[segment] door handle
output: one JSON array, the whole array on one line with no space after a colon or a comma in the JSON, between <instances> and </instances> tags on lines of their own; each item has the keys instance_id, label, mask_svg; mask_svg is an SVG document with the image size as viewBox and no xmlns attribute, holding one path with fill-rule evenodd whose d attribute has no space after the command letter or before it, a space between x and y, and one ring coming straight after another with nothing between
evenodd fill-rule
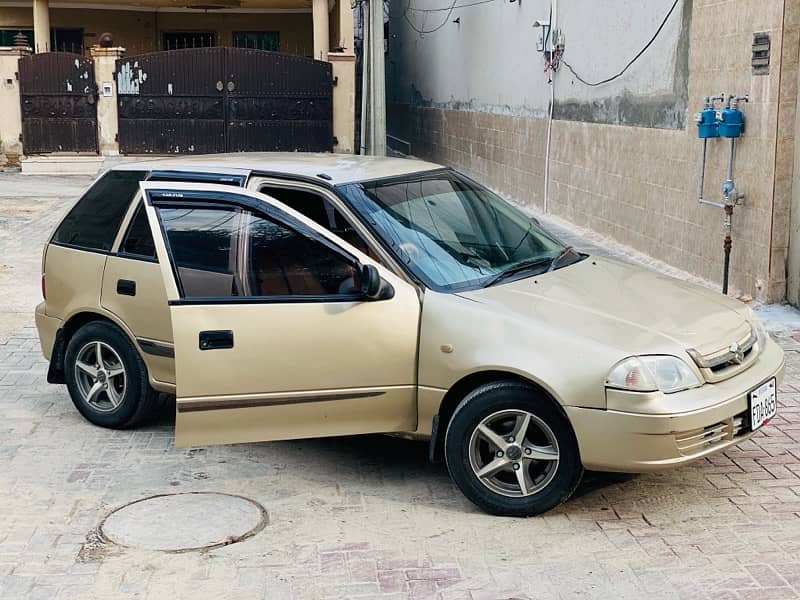
<instances>
[{"instance_id":1,"label":"door handle","mask_svg":"<svg viewBox=\"0 0 800 600\"><path fill-rule=\"evenodd\" d=\"M119 295L136 296L136 282L131 280L119 279L117 282L117 292Z\"/></svg>"},{"instance_id":2,"label":"door handle","mask_svg":"<svg viewBox=\"0 0 800 600\"><path fill-rule=\"evenodd\" d=\"M234 348L234 342L233 331L229 330L218 330L214 331L203 331L199 333L199 350L226 349Z\"/></svg>"}]
</instances>

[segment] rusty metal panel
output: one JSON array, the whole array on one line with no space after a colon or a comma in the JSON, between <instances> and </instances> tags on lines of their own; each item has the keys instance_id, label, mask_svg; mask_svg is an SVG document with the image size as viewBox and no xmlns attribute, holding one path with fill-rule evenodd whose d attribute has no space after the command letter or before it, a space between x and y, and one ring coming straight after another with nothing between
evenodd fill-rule
<instances>
[{"instance_id":1,"label":"rusty metal panel","mask_svg":"<svg viewBox=\"0 0 800 600\"><path fill-rule=\"evenodd\" d=\"M120 151L125 154L151 154L214 153L225 151L225 99L222 79L225 55L222 47L158 52L117 60L117 76L119 111L119 133Z\"/></svg>"},{"instance_id":2,"label":"rusty metal panel","mask_svg":"<svg viewBox=\"0 0 800 600\"><path fill-rule=\"evenodd\" d=\"M249 49L228 48L226 64L227 119L227 151L331 151L333 144L332 67L330 63L288 54Z\"/></svg>"},{"instance_id":3,"label":"rusty metal panel","mask_svg":"<svg viewBox=\"0 0 800 600\"><path fill-rule=\"evenodd\" d=\"M98 152L96 103L97 89L95 80L93 60L82 55L56 52L49 52L20 58L19 69L23 139L23 147L26 154L58 152Z\"/></svg>"},{"instance_id":4,"label":"rusty metal panel","mask_svg":"<svg viewBox=\"0 0 800 600\"><path fill-rule=\"evenodd\" d=\"M231 151L297 150L319 151L332 149L332 68L329 63L267 51L226 48L205 48L162 52L125 58L117 62L121 152L129 154L209 153Z\"/></svg>"}]
</instances>

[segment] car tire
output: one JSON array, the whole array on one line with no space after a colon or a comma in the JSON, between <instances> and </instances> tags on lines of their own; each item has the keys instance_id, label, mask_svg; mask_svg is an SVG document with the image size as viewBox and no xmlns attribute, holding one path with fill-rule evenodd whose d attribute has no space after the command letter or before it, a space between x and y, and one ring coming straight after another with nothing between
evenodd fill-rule
<instances>
[{"instance_id":1,"label":"car tire","mask_svg":"<svg viewBox=\"0 0 800 600\"><path fill-rule=\"evenodd\" d=\"M67 387L73 402L80 413L90 422L101 427L116 429L130 428L152 417L156 412L159 394L149 386L146 367L140 355L126 334L113 324L102 321L93 321L81 327L71 338L67 346L64 362L64 371ZM98 350L102 359L98 361L97 356Z\"/></svg>"},{"instance_id":2,"label":"car tire","mask_svg":"<svg viewBox=\"0 0 800 600\"><path fill-rule=\"evenodd\" d=\"M487 513L505 516L526 517L543 513L566 501L573 493L581 481L583 470L576 439L568 419L551 400L524 382L509 380L484 384L467 395L457 407L447 426L444 445L446 463L452 479L466 497Z\"/></svg>"}]
</instances>

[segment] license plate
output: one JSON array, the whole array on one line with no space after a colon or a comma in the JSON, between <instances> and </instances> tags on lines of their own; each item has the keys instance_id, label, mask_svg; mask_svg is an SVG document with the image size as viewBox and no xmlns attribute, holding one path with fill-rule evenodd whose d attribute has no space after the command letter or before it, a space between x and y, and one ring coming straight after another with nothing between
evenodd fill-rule
<instances>
[{"instance_id":1,"label":"license plate","mask_svg":"<svg viewBox=\"0 0 800 600\"><path fill-rule=\"evenodd\" d=\"M777 388L776 379L772 378L749 393L748 399L750 412L750 416L751 430L755 431L767 422L777 414Z\"/></svg>"}]
</instances>

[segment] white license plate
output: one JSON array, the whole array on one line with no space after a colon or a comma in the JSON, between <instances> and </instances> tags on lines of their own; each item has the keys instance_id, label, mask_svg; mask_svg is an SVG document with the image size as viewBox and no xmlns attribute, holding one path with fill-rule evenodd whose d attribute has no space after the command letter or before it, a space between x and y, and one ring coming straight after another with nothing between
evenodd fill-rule
<instances>
[{"instance_id":1,"label":"white license plate","mask_svg":"<svg viewBox=\"0 0 800 600\"><path fill-rule=\"evenodd\" d=\"M757 429L767 422L777 414L777 386L776 379L772 378L754 390L750 392L748 398L750 413L751 430L755 431Z\"/></svg>"}]
</instances>

